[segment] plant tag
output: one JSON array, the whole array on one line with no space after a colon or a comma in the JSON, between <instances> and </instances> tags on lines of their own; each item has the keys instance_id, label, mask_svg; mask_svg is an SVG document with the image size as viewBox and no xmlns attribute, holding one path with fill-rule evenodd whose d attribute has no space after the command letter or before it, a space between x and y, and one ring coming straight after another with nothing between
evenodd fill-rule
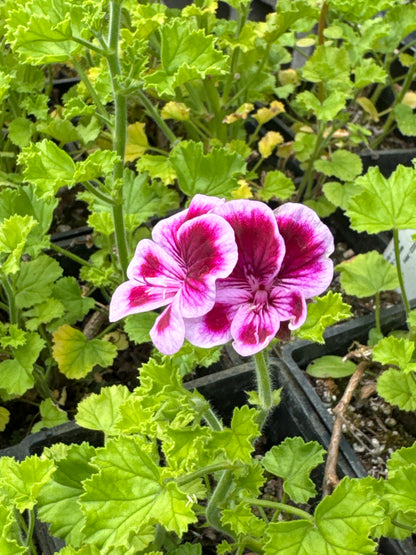
<instances>
[{"instance_id":1,"label":"plant tag","mask_svg":"<svg viewBox=\"0 0 416 555\"><path fill-rule=\"evenodd\" d=\"M399 230L400 257L406 291L409 300L416 299L416 242L411 237L416 234L416 230ZM392 239L383 253L386 260L394 264L395 262L394 243ZM400 288L396 290L400 292Z\"/></svg>"}]
</instances>

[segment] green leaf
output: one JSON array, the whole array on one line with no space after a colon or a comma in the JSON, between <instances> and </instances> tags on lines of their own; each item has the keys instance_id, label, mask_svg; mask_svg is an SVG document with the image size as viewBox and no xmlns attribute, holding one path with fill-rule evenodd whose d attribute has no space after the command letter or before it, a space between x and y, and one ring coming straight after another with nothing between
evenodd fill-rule
<instances>
[{"instance_id":1,"label":"green leaf","mask_svg":"<svg viewBox=\"0 0 416 555\"><path fill-rule=\"evenodd\" d=\"M162 68L145 76L145 88L155 88L159 95L175 96L175 88L195 79L201 79L209 75L220 75L226 72L227 57L216 47L216 37L212 34L206 36L202 29L194 30L187 21L176 18L165 24L160 28L161 42L161 51L160 55Z\"/></svg>"},{"instance_id":2,"label":"green leaf","mask_svg":"<svg viewBox=\"0 0 416 555\"><path fill-rule=\"evenodd\" d=\"M8 135L12 143L22 148L28 146L31 140L32 135L35 130L35 126L33 122L26 118L22 117L18 117L10 122L8 128Z\"/></svg>"},{"instance_id":3,"label":"green leaf","mask_svg":"<svg viewBox=\"0 0 416 555\"><path fill-rule=\"evenodd\" d=\"M353 259L343 262L335 267L335 270L341 272L341 285L348 295L354 295L361 298L372 296L382 291L393 290L399 286L396 267L385 259L381 254L376 251L371 251L355 256Z\"/></svg>"},{"instance_id":4,"label":"green leaf","mask_svg":"<svg viewBox=\"0 0 416 555\"><path fill-rule=\"evenodd\" d=\"M416 227L416 170L398 164L397 168L387 180L381 173L378 167L370 167L366 175L358 178L356 184L361 187L362 192L350 199L347 214L351 221L351 226L358 231L365 231L369 233L375 233L397 229L412 229Z\"/></svg>"},{"instance_id":5,"label":"green leaf","mask_svg":"<svg viewBox=\"0 0 416 555\"><path fill-rule=\"evenodd\" d=\"M184 472L189 472L196 470L204 464L202 461L208 456L205 452L208 440L212 438L212 433L207 427L197 426L191 428L177 429L167 428L163 443L163 447L167 462L170 468Z\"/></svg>"},{"instance_id":6,"label":"green leaf","mask_svg":"<svg viewBox=\"0 0 416 555\"><path fill-rule=\"evenodd\" d=\"M2 525L0 529L0 552L4 555L14 555L27 554L29 549L20 545L20 531L15 521L14 508L2 500L0 500L0 521Z\"/></svg>"},{"instance_id":7,"label":"green leaf","mask_svg":"<svg viewBox=\"0 0 416 555\"><path fill-rule=\"evenodd\" d=\"M35 433L39 431L43 428L51 428L59 425L68 421L68 416L66 412L62 410L50 399L47 399L40 402L40 413L42 420L36 423L32 428L32 433Z\"/></svg>"},{"instance_id":8,"label":"green leaf","mask_svg":"<svg viewBox=\"0 0 416 555\"><path fill-rule=\"evenodd\" d=\"M347 183L343 184L339 182L326 182L323 186L322 190L326 198L334 205L339 207L344 210L347 209L350 198L360 192L360 188L356 187L354 183Z\"/></svg>"},{"instance_id":9,"label":"green leaf","mask_svg":"<svg viewBox=\"0 0 416 555\"><path fill-rule=\"evenodd\" d=\"M139 528L153 522L160 523L168 531L174 532L180 536L185 532L189 524L197 520L192 510L192 502L185 493L181 492L174 481L167 482L162 478L161 470L151 459L141 445L146 441L138 436L110 439L104 448L97 450L97 454L92 462L101 470L83 483L85 492L81 498L81 508L87 521L83 530L87 542L93 541L101 550L103 554L112 553L112 547L128 547L130 535Z\"/></svg>"},{"instance_id":10,"label":"green leaf","mask_svg":"<svg viewBox=\"0 0 416 555\"><path fill-rule=\"evenodd\" d=\"M266 534L267 542L265 548L265 555L275 555L276 546L287 555L309 555L313 553L327 553L333 555L362 555L375 553L376 543L368 537L373 527L383 521L384 513L370 487L355 480L344 478L332 494L324 498L315 509L315 523L303 519L287 522L271 523Z\"/></svg>"},{"instance_id":11,"label":"green leaf","mask_svg":"<svg viewBox=\"0 0 416 555\"><path fill-rule=\"evenodd\" d=\"M176 174L172 166L168 157L160 155L156 155L144 154L137 162L136 167L139 172L148 172L148 173L152 179L159 179L166 185L170 185L174 183L176 178Z\"/></svg>"},{"instance_id":12,"label":"green leaf","mask_svg":"<svg viewBox=\"0 0 416 555\"><path fill-rule=\"evenodd\" d=\"M411 464L402 467L395 470L394 474L385 483L385 487L383 499L388 502L390 511L403 513L405 516L409 516L416 531L416 498L414 494L416 490L416 464Z\"/></svg>"},{"instance_id":13,"label":"green leaf","mask_svg":"<svg viewBox=\"0 0 416 555\"><path fill-rule=\"evenodd\" d=\"M377 385L377 391L386 401L393 405L398 406L401 410L410 411L416 410L416 381L413 372L407 373L393 369L388 369L378 378Z\"/></svg>"},{"instance_id":14,"label":"green leaf","mask_svg":"<svg viewBox=\"0 0 416 555\"><path fill-rule=\"evenodd\" d=\"M35 382L33 374L33 366L45 344L42 338L36 333L27 333L26 338L26 342L22 345L13 350L13 358L0 362L0 372L1 382L0 391L4 391L11 395L23 395L29 389L33 387Z\"/></svg>"},{"instance_id":15,"label":"green leaf","mask_svg":"<svg viewBox=\"0 0 416 555\"><path fill-rule=\"evenodd\" d=\"M3 259L1 270L5 275L14 274L19 270L21 257L24 251L29 233L38 224L30 215L22 216L16 214L4 220L0 225L0 254L7 254L7 258Z\"/></svg>"},{"instance_id":16,"label":"green leaf","mask_svg":"<svg viewBox=\"0 0 416 555\"><path fill-rule=\"evenodd\" d=\"M416 136L416 115L411 107L405 104L399 104L394 107L394 113L396 117L397 125L401 133L406 136Z\"/></svg>"},{"instance_id":17,"label":"green leaf","mask_svg":"<svg viewBox=\"0 0 416 555\"><path fill-rule=\"evenodd\" d=\"M76 422L81 426L90 429L104 431L107 435L118 434L120 430L114 427L120 416L119 408L131 395L127 387L122 385L114 385L112 386L103 388L99 394L91 394L86 398L79 402L77 409Z\"/></svg>"},{"instance_id":18,"label":"green leaf","mask_svg":"<svg viewBox=\"0 0 416 555\"><path fill-rule=\"evenodd\" d=\"M382 339L373 349L373 359L382 363L383 364L391 364L396 365L403 369L411 361L415 346L414 342L408 339L391 336Z\"/></svg>"},{"instance_id":19,"label":"green leaf","mask_svg":"<svg viewBox=\"0 0 416 555\"><path fill-rule=\"evenodd\" d=\"M150 312L135 314L128 316L125 320L124 328L130 339L132 341L137 344L151 341L149 333L154 324L157 317L158 313L154 311L150 311Z\"/></svg>"},{"instance_id":20,"label":"green leaf","mask_svg":"<svg viewBox=\"0 0 416 555\"><path fill-rule=\"evenodd\" d=\"M358 155L345 150L340 149L335 151L330 160L316 160L313 167L318 171L323 173L328 176L334 176L344 181L353 181L362 171L362 163L360 158Z\"/></svg>"},{"instance_id":21,"label":"green leaf","mask_svg":"<svg viewBox=\"0 0 416 555\"><path fill-rule=\"evenodd\" d=\"M416 442L410 447L403 447L393 452L390 458L387 462L387 464L389 479L398 470L402 468L410 465L415 464L416 458Z\"/></svg>"},{"instance_id":22,"label":"green leaf","mask_svg":"<svg viewBox=\"0 0 416 555\"><path fill-rule=\"evenodd\" d=\"M50 533L61 538L75 547L81 547L83 536L81 530L84 523L84 518L79 505L79 499L83 491L82 482L97 470L89 463L95 452L95 448L84 442L80 445L71 445L66 447L64 458L55 458L52 450L49 455L53 457L56 469L51 478L43 487L39 495L38 508L38 517L41 521L50 523Z\"/></svg>"},{"instance_id":23,"label":"green leaf","mask_svg":"<svg viewBox=\"0 0 416 555\"><path fill-rule=\"evenodd\" d=\"M280 445L272 447L272 449L266 453L262 461L264 468L271 473L284 479L283 488L286 494L296 503L306 503L310 498L316 496L316 490L314 484L309 476L311 471L317 466L323 462L323 458L325 451L317 442L311 441L307 443L300 437L286 438Z\"/></svg>"},{"instance_id":24,"label":"green leaf","mask_svg":"<svg viewBox=\"0 0 416 555\"><path fill-rule=\"evenodd\" d=\"M115 152L108 150L97 150L91 154L83 161L76 163L75 170L73 177L73 182L75 183L93 180L110 175L113 170L114 166L120 158Z\"/></svg>"},{"instance_id":25,"label":"green leaf","mask_svg":"<svg viewBox=\"0 0 416 555\"><path fill-rule=\"evenodd\" d=\"M221 520L224 525L228 525L237 536L242 535L248 536L249 535L256 538L262 538L265 530L266 524L263 520L255 516L247 505L243 503L241 503L231 509L224 509Z\"/></svg>"},{"instance_id":26,"label":"green leaf","mask_svg":"<svg viewBox=\"0 0 416 555\"><path fill-rule=\"evenodd\" d=\"M343 302L341 294L330 291L324 296L315 298L315 302L308 304L308 312L306 320L300 329L296 330L296 335L301 339L306 339L320 343L324 343L323 333L327 327L340 321L351 317L351 309L349 305Z\"/></svg>"},{"instance_id":27,"label":"green leaf","mask_svg":"<svg viewBox=\"0 0 416 555\"><path fill-rule=\"evenodd\" d=\"M338 378L350 376L354 373L356 366L357 365L350 360L345 360L341 357L333 355L328 355L316 359L308 365L306 371L308 374L317 378Z\"/></svg>"},{"instance_id":28,"label":"green leaf","mask_svg":"<svg viewBox=\"0 0 416 555\"><path fill-rule=\"evenodd\" d=\"M259 199L268 201L272 198L276 198L281 200L285 200L291 197L295 191L295 186L292 180L280 171L276 170L274 171L269 171L267 174L262 188L258 190L257 195Z\"/></svg>"},{"instance_id":29,"label":"green leaf","mask_svg":"<svg viewBox=\"0 0 416 555\"><path fill-rule=\"evenodd\" d=\"M64 317L54 324L53 329L65 323L71 325L82 319L95 305L95 301L93 298L83 296L82 291L75 277L65 277L58 280L52 288L52 297L63 303L65 310ZM51 329L50 325L47 329Z\"/></svg>"},{"instance_id":30,"label":"green leaf","mask_svg":"<svg viewBox=\"0 0 416 555\"><path fill-rule=\"evenodd\" d=\"M25 165L24 176L27 181L34 184L42 197L47 197L54 196L61 186L72 186L74 183L75 164L71 157L63 150L57 146L54 142L44 139L42 142L35 143L24 149L18 158L18 162Z\"/></svg>"},{"instance_id":31,"label":"green leaf","mask_svg":"<svg viewBox=\"0 0 416 555\"><path fill-rule=\"evenodd\" d=\"M103 340L97 339L88 340L82 332L66 324L64 324L53 333L53 355L58 364L60 370L67 378L78 378L85 377L97 364L105 368L111 364L117 353L117 347L109 342Z\"/></svg>"},{"instance_id":32,"label":"green leaf","mask_svg":"<svg viewBox=\"0 0 416 555\"><path fill-rule=\"evenodd\" d=\"M61 277L63 270L57 261L52 258L45 255L42 255L34 260L21 263L20 272L16 280L16 305L20 308L28 308L45 301L51 296L52 288L55 281Z\"/></svg>"},{"instance_id":33,"label":"green leaf","mask_svg":"<svg viewBox=\"0 0 416 555\"><path fill-rule=\"evenodd\" d=\"M52 461L46 460L41 460L38 456L34 455L19 463L14 459L10 457L4 457L0 458L0 487L6 494L11 502L22 512L26 509L32 509L37 502L38 495L43 485L47 483L51 476L54 470L54 465Z\"/></svg>"},{"instance_id":34,"label":"green leaf","mask_svg":"<svg viewBox=\"0 0 416 555\"><path fill-rule=\"evenodd\" d=\"M317 213L320 218L325 218L332 214L336 210L336 206L329 201L325 196L322 195L315 199L304 200L304 205L308 206Z\"/></svg>"},{"instance_id":35,"label":"green leaf","mask_svg":"<svg viewBox=\"0 0 416 555\"><path fill-rule=\"evenodd\" d=\"M4 348L9 346L15 348L25 344L27 339L26 334L22 329L18 328L18 326L14 324L9 325L5 324L1 332L7 334L0 337L0 345Z\"/></svg>"},{"instance_id":36,"label":"green leaf","mask_svg":"<svg viewBox=\"0 0 416 555\"><path fill-rule=\"evenodd\" d=\"M184 141L174 148L170 156L171 163L177 175L179 186L184 193L191 197L198 193L215 196L224 196L231 199L231 191L238 188L238 178L246 172L246 162L237 154L229 153L225 148L216 148L207 154L203 153L203 143L191 141Z\"/></svg>"},{"instance_id":37,"label":"green leaf","mask_svg":"<svg viewBox=\"0 0 416 555\"><path fill-rule=\"evenodd\" d=\"M354 87L358 89L363 88L369 85L373 85L375 83L385 83L387 78L387 74L384 68L377 64L373 58L363 58L360 63L354 70L355 77L354 82Z\"/></svg>"},{"instance_id":38,"label":"green leaf","mask_svg":"<svg viewBox=\"0 0 416 555\"><path fill-rule=\"evenodd\" d=\"M231 462L240 461L250 461L253 450L252 442L259 434L259 429L256 421L259 411L244 404L244 407L234 409L231 425L230 429L226 429L220 432L215 432L213 442L216 449L222 451Z\"/></svg>"},{"instance_id":39,"label":"green leaf","mask_svg":"<svg viewBox=\"0 0 416 555\"><path fill-rule=\"evenodd\" d=\"M0 432L3 432L6 428L6 427L10 420L10 412L4 407L0 407Z\"/></svg>"},{"instance_id":40,"label":"green leaf","mask_svg":"<svg viewBox=\"0 0 416 555\"><path fill-rule=\"evenodd\" d=\"M337 90L349 90L352 85L350 78L350 61L347 49L343 47L321 45L317 46L313 54L306 62L302 71L304 79L313 82L323 82L328 89L333 88Z\"/></svg>"},{"instance_id":41,"label":"green leaf","mask_svg":"<svg viewBox=\"0 0 416 555\"><path fill-rule=\"evenodd\" d=\"M328 122L333 121L340 112L345 109L347 97L343 92L334 90L330 93L328 97L321 102L314 94L309 91L305 91L296 96L295 105L305 112L311 111L316 118L324 122Z\"/></svg>"},{"instance_id":42,"label":"green leaf","mask_svg":"<svg viewBox=\"0 0 416 555\"><path fill-rule=\"evenodd\" d=\"M44 302L37 305L31 309L24 312L24 316L26 320L25 326L28 331L36 331L40 325L48 323L52 320L59 318L64 314L65 310L64 304L52 298Z\"/></svg>"}]
</instances>

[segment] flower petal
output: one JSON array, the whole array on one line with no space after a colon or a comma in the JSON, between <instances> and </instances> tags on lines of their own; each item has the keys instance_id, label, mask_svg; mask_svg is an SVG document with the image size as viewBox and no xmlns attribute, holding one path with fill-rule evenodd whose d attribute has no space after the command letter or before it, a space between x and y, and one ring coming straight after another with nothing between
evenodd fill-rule
<instances>
[{"instance_id":1,"label":"flower petal","mask_svg":"<svg viewBox=\"0 0 416 555\"><path fill-rule=\"evenodd\" d=\"M274 307L270 305L265 305L260 309L254 309L252 304L247 303L240 306L235 315L231 325L231 333L234 340L233 345L234 349L242 356L250 356L260 351L267 346L277 333L280 325L280 321L278 313Z\"/></svg>"},{"instance_id":2,"label":"flower petal","mask_svg":"<svg viewBox=\"0 0 416 555\"><path fill-rule=\"evenodd\" d=\"M162 248L150 240L144 239L138 245L134 256L126 272L130 280L120 285L113 294L110 304L110 321L115 321L127 315L152 310L170 303L181 287L185 278L185 274L176 261L164 252Z\"/></svg>"},{"instance_id":3,"label":"flower petal","mask_svg":"<svg viewBox=\"0 0 416 555\"><path fill-rule=\"evenodd\" d=\"M307 206L293 203L287 203L278 208L275 212L279 230L284 239L286 246L286 254L284 258L276 282L285 287L298 289L306 298L310 298L323 292L329 285L333 276L333 262L328 258L334 249L333 237L327 226L323 224L315 212Z\"/></svg>"},{"instance_id":4,"label":"flower petal","mask_svg":"<svg viewBox=\"0 0 416 555\"><path fill-rule=\"evenodd\" d=\"M277 274L285 253L285 247L283 239L278 230L275 217L272 210L265 204L255 201L241 199L230 201L218 208L215 212L228 220L234 231L239 253L239 258L236 266L232 274L233 278L248 282L253 278L259 282L267 282Z\"/></svg>"},{"instance_id":5,"label":"flower petal","mask_svg":"<svg viewBox=\"0 0 416 555\"><path fill-rule=\"evenodd\" d=\"M224 199L198 194L192 198L189 208L162 220L155 225L152 232L152 237L154 241L165 248L174 257L178 256L178 249L177 236L179 229L185 221L188 221L196 217L210 213L216 208L224 203Z\"/></svg>"},{"instance_id":6,"label":"flower petal","mask_svg":"<svg viewBox=\"0 0 416 555\"><path fill-rule=\"evenodd\" d=\"M179 297L179 309L184 318L191 318L201 316L206 313L215 305L215 282L217 278L225 278L231 273L237 261L238 256L237 247L234 237L234 233L230 225L222 218L213 214L196 217L184 223L179 229L177 239L180 255L184 265L186 276Z\"/></svg>"},{"instance_id":7,"label":"flower petal","mask_svg":"<svg viewBox=\"0 0 416 555\"><path fill-rule=\"evenodd\" d=\"M294 289L287 289L283 287L274 287L270 294L269 301L275 309L281 322L288 322L288 328L291 330L299 328L303 324L306 319L307 313L307 308L304 296L298 291Z\"/></svg>"},{"instance_id":8,"label":"flower petal","mask_svg":"<svg viewBox=\"0 0 416 555\"><path fill-rule=\"evenodd\" d=\"M217 302L212 310L200 318L185 319L185 335L189 342L198 347L202 347L206 348L224 344L231 340L231 322L229 312L229 306Z\"/></svg>"},{"instance_id":9,"label":"flower petal","mask_svg":"<svg viewBox=\"0 0 416 555\"><path fill-rule=\"evenodd\" d=\"M183 344L185 336L185 328L184 321L180 314L174 301L160 314L150 332L150 336L154 344L160 352L166 355L171 355L179 351Z\"/></svg>"}]
</instances>

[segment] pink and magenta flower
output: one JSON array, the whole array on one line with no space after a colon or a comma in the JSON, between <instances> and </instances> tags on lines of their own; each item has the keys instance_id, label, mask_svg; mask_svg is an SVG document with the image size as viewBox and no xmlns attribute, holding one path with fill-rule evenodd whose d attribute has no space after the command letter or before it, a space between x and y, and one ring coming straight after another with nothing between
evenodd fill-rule
<instances>
[{"instance_id":1,"label":"pink and magenta flower","mask_svg":"<svg viewBox=\"0 0 416 555\"><path fill-rule=\"evenodd\" d=\"M243 356L255 354L267 346L276 335L286 337L290 331L299 327L304 323L307 314L306 301L324 291L330 283L333 275L333 265L329 257L333 250L333 237L329 230L320 220L313 210L303 205L290 203L281 206L275 213L265 205L256 201L235 200L216 207L215 211L229 223L234 231L239 254L236 266L228 277L217 281L216 302L212 310L201 316L186 320L186 337L192 344L202 347L209 347L233 340L234 349Z\"/></svg>"},{"instance_id":2,"label":"pink and magenta flower","mask_svg":"<svg viewBox=\"0 0 416 555\"><path fill-rule=\"evenodd\" d=\"M226 220L213 212L225 202L219 198L196 195L187 209L158 223L153 229L152 238L140 241L127 271L128 280L120 285L115 291L110 304L110 321L114 322L128 315L152 310L168 305L158 317L150 333L153 342L159 350L165 354L172 354L178 351L182 345L185 337L185 319L200 317L207 313L214 307L216 300L216 281L228 277L237 262L238 254L233 229Z\"/></svg>"}]
</instances>

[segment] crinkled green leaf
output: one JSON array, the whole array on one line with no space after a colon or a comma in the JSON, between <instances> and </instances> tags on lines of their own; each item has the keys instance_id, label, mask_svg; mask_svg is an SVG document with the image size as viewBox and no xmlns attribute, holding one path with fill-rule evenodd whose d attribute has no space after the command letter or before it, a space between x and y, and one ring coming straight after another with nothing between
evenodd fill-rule
<instances>
[{"instance_id":1,"label":"crinkled green leaf","mask_svg":"<svg viewBox=\"0 0 416 555\"><path fill-rule=\"evenodd\" d=\"M119 417L119 407L129 398L130 393L127 387L122 385L115 385L103 388L99 394L91 394L79 403L77 409L76 421L81 426L90 429L101 430L110 435L115 433L118 434L119 430L114 427L116 422Z\"/></svg>"},{"instance_id":2,"label":"crinkled green leaf","mask_svg":"<svg viewBox=\"0 0 416 555\"><path fill-rule=\"evenodd\" d=\"M24 316L26 320L25 326L28 331L36 331L41 324L46 324L57 318L59 318L65 313L65 307L63 303L53 298L50 298L42 303L38 304L31 309L24 312Z\"/></svg>"},{"instance_id":3,"label":"crinkled green leaf","mask_svg":"<svg viewBox=\"0 0 416 555\"><path fill-rule=\"evenodd\" d=\"M152 179L159 179L166 185L173 184L176 178L176 174L172 166L168 157L160 155L156 155L144 154L137 162L136 166L138 171L143 172L148 172Z\"/></svg>"},{"instance_id":4,"label":"crinkled green leaf","mask_svg":"<svg viewBox=\"0 0 416 555\"><path fill-rule=\"evenodd\" d=\"M354 87L358 89L363 88L369 85L376 83L385 83L387 78L387 74L384 68L376 63L376 61L372 58L363 58L360 63L354 70L355 77L354 80Z\"/></svg>"},{"instance_id":5,"label":"crinkled green leaf","mask_svg":"<svg viewBox=\"0 0 416 555\"><path fill-rule=\"evenodd\" d=\"M241 503L233 508L224 510L221 519L223 524L230 527L231 529L237 536L242 535L251 536L257 538L262 538L266 527L265 521L255 516L249 507L245 503Z\"/></svg>"},{"instance_id":6,"label":"crinkled green leaf","mask_svg":"<svg viewBox=\"0 0 416 555\"><path fill-rule=\"evenodd\" d=\"M333 555L354 555L375 554L376 543L369 538L372 529L384 520L384 513L370 487L355 480L344 478L331 495L326 496L316 508L314 517L315 523L304 519L287 522L271 523L266 533L267 542L265 548L265 555L275 555L277 546L286 555L309 555L313 553L325 553Z\"/></svg>"},{"instance_id":7,"label":"crinkled green leaf","mask_svg":"<svg viewBox=\"0 0 416 555\"><path fill-rule=\"evenodd\" d=\"M308 374L317 378L337 378L346 377L352 375L356 368L356 364L350 360L344 360L342 357L334 355L327 355L316 359L309 364L306 370Z\"/></svg>"},{"instance_id":8,"label":"crinkled green leaf","mask_svg":"<svg viewBox=\"0 0 416 555\"><path fill-rule=\"evenodd\" d=\"M308 304L308 312L306 320L302 327L296 331L296 335L301 339L307 339L320 343L324 343L323 333L327 327L340 321L351 317L351 309L349 305L344 303L340 294L330 291L324 296L315 298L315 302Z\"/></svg>"},{"instance_id":9,"label":"crinkled green leaf","mask_svg":"<svg viewBox=\"0 0 416 555\"><path fill-rule=\"evenodd\" d=\"M350 79L350 61L346 47L338 47L332 46L318 45L311 57L306 62L302 71L303 77L308 81L315 82L323 82L328 89L347 90L352 86Z\"/></svg>"},{"instance_id":10,"label":"crinkled green leaf","mask_svg":"<svg viewBox=\"0 0 416 555\"><path fill-rule=\"evenodd\" d=\"M295 103L300 109L306 112L312 112L316 118L322 121L327 122L334 120L339 113L345 108L347 97L342 91L335 90L330 93L328 97L321 102L311 91L304 91L298 95L297 95Z\"/></svg>"},{"instance_id":11,"label":"crinkled green leaf","mask_svg":"<svg viewBox=\"0 0 416 555\"><path fill-rule=\"evenodd\" d=\"M27 554L29 549L20 544L20 532L16 524L13 506L9 505L2 500L0 502L0 552L4 555L14 555Z\"/></svg>"},{"instance_id":12,"label":"crinkled green leaf","mask_svg":"<svg viewBox=\"0 0 416 555\"><path fill-rule=\"evenodd\" d=\"M105 368L112 363L117 353L117 349L115 345L107 341L99 339L88 340L82 332L66 324L64 324L53 333L53 355L58 364L60 370L67 378L78 378L85 377L97 364Z\"/></svg>"},{"instance_id":13,"label":"crinkled green leaf","mask_svg":"<svg viewBox=\"0 0 416 555\"><path fill-rule=\"evenodd\" d=\"M8 256L6 257L2 256L3 260L1 267L2 272L6 275L13 274L19 271L21 257L24 251L29 233L37 224L36 220L29 215L21 216L16 214L4 220L0 225L0 254Z\"/></svg>"},{"instance_id":14,"label":"crinkled green leaf","mask_svg":"<svg viewBox=\"0 0 416 555\"><path fill-rule=\"evenodd\" d=\"M383 176L378 167L370 167L366 175L359 177L355 183L361 187L362 192L350 199L347 214L351 221L351 226L358 231L365 231L369 233L376 233L396 229L412 229L416 227L416 170L398 164L396 169L388 179Z\"/></svg>"},{"instance_id":15,"label":"crinkled green leaf","mask_svg":"<svg viewBox=\"0 0 416 555\"><path fill-rule=\"evenodd\" d=\"M33 387L35 382L33 374L33 366L45 344L43 339L36 333L31 333L27 332L26 341L23 345L13 349L13 358L0 362L0 391L4 391L10 395L23 395L29 389Z\"/></svg>"},{"instance_id":16,"label":"crinkled green leaf","mask_svg":"<svg viewBox=\"0 0 416 555\"><path fill-rule=\"evenodd\" d=\"M281 171L275 170L267 173L264 183L262 188L258 190L257 195L261 200L269 201L272 198L283 200L290 198L295 191L295 186L292 180Z\"/></svg>"},{"instance_id":17,"label":"crinkled green leaf","mask_svg":"<svg viewBox=\"0 0 416 555\"><path fill-rule=\"evenodd\" d=\"M91 154L83 161L77 163L75 169L73 180L75 182L81 182L98 179L98 178L108 176L113 170L114 166L119 159L118 155L114 152L109 150L97 150Z\"/></svg>"},{"instance_id":18,"label":"crinkled green leaf","mask_svg":"<svg viewBox=\"0 0 416 555\"><path fill-rule=\"evenodd\" d=\"M171 163L178 177L179 186L184 193L191 197L198 193L209 195L231 197L231 191L238 187L238 178L245 173L246 169L245 161L237 154L229 153L225 148L216 148L207 154L203 153L203 144L192 141L184 141L174 148L170 156Z\"/></svg>"},{"instance_id":19,"label":"crinkled green leaf","mask_svg":"<svg viewBox=\"0 0 416 555\"><path fill-rule=\"evenodd\" d=\"M51 476L54 470L54 465L52 461L48 460L41 460L38 456L33 455L20 462L10 457L4 457L0 458L0 487L6 494L11 503L15 505L21 513L26 509L32 509L37 502L38 495L43 485L47 483Z\"/></svg>"},{"instance_id":20,"label":"crinkled green leaf","mask_svg":"<svg viewBox=\"0 0 416 555\"><path fill-rule=\"evenodd\" d=\"M1 333L6 335L0 336L0 345L4 348L9 346L15 348L25 344L27 339L25 331L19 328L16 324L12 324L8 325L1 326Z\"/></svg>"},{"instance_id":21,"label":"crinkled green leaf","mask_svg":"<svg viewBox=\"0 0 416 555\"><path fill-rule=\"evenodd\" d=\"M396 267L385 259L381 254L376 251L371 251L355 256L353 259L343 262L335 267L335 270L341 272L341 285L348 295L354 295L358 297L367 297L372 296L382 291L393 290L399 286Z\"/></svg>"},{"instance_id":22,"label":"crinkled green leaf","mask_svg":"<svg viewBox=\"0 0 416 555\"><path fill-rule=\"evenodd\" d=\"M165 482L161 476L161 470L151 459L142 447L143 439L136 436L110 439L104 448L97 450L97 456L91 461L101 469L84 483L85 492L81 498L81 508L87 520L83 532L87 542L93 541L101 550L103 554L111 553L114 546L128 546L130 537L137 528L153 522L160 523L166 530L174 532L180 536L185 532L189 524L196 521L196 516L192 510L192 501L177 487L175 482Z\"/></svg>"},{"instance_id":23,"label":"crinkled green leaf","mask_svg":"<svg viewBox=\"0 0 416 555\"><path fill-rule=\"evenodd\" d=\"M28 146L31 140L32 134L34 133L35 129L34 123L28 119L23 117L18 117L10 122L8 128L8 135L12 143L22 148Z\"/></svg>"},{"instance_id":24,"label":"crinkled green leaf","mask_svg":"<svg viewBox=\"0 0 416 555\"><path fill-rule=\"evenodd\" d=\"M24 176L27 181L35 185L41 196L49 197L55 195L59 188L66 185L70 186L74 184L73 179L75 168L75 164L71 157L63 150L57 146L54 142L44 139L43 141L32 144L23 150L18 159L19 163L25 165Z\"/></svg>"},{"instance_id":25,"label":"crinkled green leaf","mask_svg":"<svg viewBox=\"0 0 416 555\"><path fill-rule=\"evenodd\" d=\"M177 429L173 429L167 428L163 443L163 447L169 467L180 470L184 472L189 472L198 468L201 464L201 458L203 455L203 451L206 447L208 440L211 436L210 430L207 427L195 426L191 428Z\"/></svg>"},{"instance_id":26,"label":"crinkled green leaf","mask_svg":"<svg viewBox=\"0 0 416 555\"><path fill-rule=\"evenodd\" d=\"M42 255L31 261L21 263L20 272L16 280L16 305L20 308L28 308L45 301L51 296L52 288L56 280L61 277L63 270L57 261L52 258L45 255Z\"/></svg>"},{"instance_id":27,"label":"crinkled green leaf","mask_svg":"<svg viewBox=\"0 0 416 555\"><path fill-rule=\"evenodd\" d=\"M344 181L353 181L362 171L362 162L359 156L346 150L339 149L335 151L332 155L331 159L323 160L325 159L316 160L313 167L318 171L323 173L328 176L334 176Z\"/></svg>"},{"instance_id":28,"label":"crinkled green leaf","mask_svg":"<svg viewBox=\"0 0 416 555\"><path fill-rule=\"evenodd\" d=\"M68 416L66 412L61 409L50 399L46 399L41 401L40 406L40 414L42 418L40 422L35 423L31 430L33 434L34 433L39 431L43 428L51 428L59 425L68 421Z\"/></svg>"},{"instance_id":29,"label":"crinkled green leaf","mask_svg":"<svg viewBox=\"0 0 416 555\"><path fill-rule=\"evenodd\" d=\"M84 518L79 505L79 499L83 491L82 482L97 470L89 463L95 452L95 448L86 443L68 446L64 458L55 459L55 470L51 478L43 487L39 495L38 516L41 521L50 523L50 534L60 537L75 547L81 547L83 536L81 530L84 523Z\"/></svg>"},{"instance_id":30,"label":"crinkled green leaf","mask_svg":"<svg viewBox=\"0 0 416 555\"><path fill-rule=\"evenodd\" d=\"M317 466L323 462L325 451L317 442L311 441L306 443L302 438L298 437L286 438L280 445L272 447L272 449L266 453L262 461L264 468L273 474L284 479L283 489L295 503L305 503L312 497L316 495L316 490L314 484L310 478L310 472Z\"/></svg>"},{"instance_id":31,"label":"crinkled green leaf","mask_svg":"<svg viewBox=\"0 0 416 555\"><path fill-rule=\"evenodd\" d=\"M187 21L176 18L165 24L160 28L161 42L161 68L145 76L145 87L150 88L155 88L159 94L173 96L175 92L175 88L189 81L206 77L206 75L220 75L226 72L227 58L216 46L216 39L214 35L206 35L202 29L198 30L192 29Z\"/></svg>"},{"instance_id":32,"label":"crinkled green leaf","mask_svg":"<svg viewBox=\"0 0 416 555\"><path fill-rule=\"evenodd\" d=\"M391 336L382 339L373 349L373 359L382 363L383 364L393 364L398 366L403 369L411 361L415 346L414 342L408 339Z\"/></svg>"},{"instance_id":33,"label":"crinkled green leaf","mask_svg":"<svg viewBox=\"0 0 416 555\"><path fill-rule=\"evenodd\" d=\"M72 142L79 141L79 134L76 126L71 121L57 118L58 117L50 117L45 121L39 122L36 127L38 132L51 137L63 145Z\"/></svg>"},{"instance_id":34,"label":"crinkled green leaf","mask_svg":"<svg viewBox=\"0 0 416 555\"><path fill-rule=\"evenodd\" d=\"M388 369L378 378L377 385L377 391L386 401L393 405L398 406L401 410L410 411L416 410L416 381L413 372L407 373L393 369Z\"/></svg>"},{"instance_id":35,"label":"crinkled green leaf","mask_svg":"<svg viewBox=\"0 0 416 555\"><path fill-rule=\"evenodd\" d=\"M222 431L214 433L213 447L224 452L225 456L232 462L239 461L249 461L253 450L252 442L259 434L259 429L256 421L259 411L244 404L244 407L234 409L230 429L226 429Z\"/></svg>"}]
</instances>

